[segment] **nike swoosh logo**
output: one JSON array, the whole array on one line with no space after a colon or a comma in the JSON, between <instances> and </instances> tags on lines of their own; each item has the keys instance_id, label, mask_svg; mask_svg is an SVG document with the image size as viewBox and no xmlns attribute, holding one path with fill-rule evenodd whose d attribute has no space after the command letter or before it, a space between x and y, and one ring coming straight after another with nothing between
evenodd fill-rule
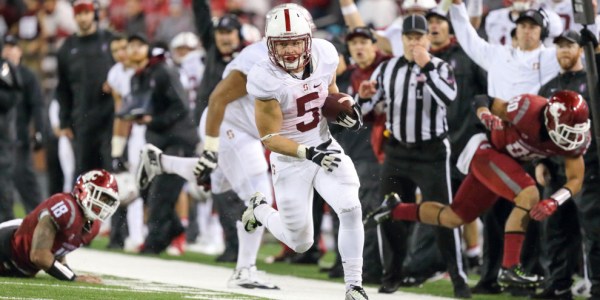
<instances>
[{"instance_id":1,"label":"nike swoosh logo","mask_svg":"<svg viewBox=\"0 0 600 300\"><path fill-rule=\"evenodd\" d=\"M555 289L554 292L555 295L561 295L566 293L571 290L569 289L571 288L566 288L568 289L561 290Z\"/></svg>"},{"instance_id":2,"label":"nike swoosh logo","mask_svg":"<svg viewBox=\"0 0 600 300\"><path fill-rule=\"evenodd\" d=\"M321 86L322 83L321 83L317 85L313 85L313 88L317 88L317 87Z\"/></svg>"}]
</instances>

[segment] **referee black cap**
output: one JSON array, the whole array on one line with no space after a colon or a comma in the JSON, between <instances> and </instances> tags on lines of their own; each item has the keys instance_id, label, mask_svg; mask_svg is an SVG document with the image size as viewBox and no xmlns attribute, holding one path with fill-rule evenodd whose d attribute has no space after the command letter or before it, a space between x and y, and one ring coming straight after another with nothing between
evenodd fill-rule
<instances>
[{"instance_id":1,"label":"referee black cap","mask_svg":"<svg viewBox=\"0 0 600 300\"><path fill-rule=\"evenodd\" d=\"M404 18L403 23L403 34L414 33L427 34L428 30L427 20L424 16L415 14L413 14Z\"/></svg>"}]
</instances>

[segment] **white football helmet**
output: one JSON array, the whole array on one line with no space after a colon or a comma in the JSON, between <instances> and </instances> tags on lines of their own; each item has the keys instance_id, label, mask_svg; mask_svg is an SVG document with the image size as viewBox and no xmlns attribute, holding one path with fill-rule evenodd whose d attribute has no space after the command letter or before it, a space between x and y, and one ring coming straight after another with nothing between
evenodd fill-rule
<instances>
[{"instance_id":1,"label":"white football helmet","mask_svg":"<svg viewBox=\"0 0 600 300\"><path fill-rule=\"evenodd\" d=\"M308 10L302 6L295 3L285 3L283 4L277 5L267 12L266 17L266 25L270 21L275 13L286 8L299 10L304 16L307 20L308 21L312 31L314 32L316 30L316 26L313 20L312 16Z\"/></svg>"},{"instance_id":2,"label":"white football helmet","mask_svg":"<svg viewBox=\"0 0 600 300\"><path fill-rule=\"evenodd\" d=\"M312 31L309 23L300 10L289 8L285 8L274 12L266 26L265 33L267 41L269 56L273 63L287 71L294 70L304 66L310 62L311 53ZM294 41L303 41L301 53L286 54L278 55L276 47L277 43L286 42L291 42Z\"/></svg>"},{"instance_id":3,"label":"white football helmet","mask_svg":"<svg viewBox=\"0 0 600 300\"><path fill-rule=\"evenodd\" d=\"M414 10L420 10L427 11L436 7L437 5L436 1L434 0L404 0L401 7L403 11Z\"/></svg>"}]
</instances>

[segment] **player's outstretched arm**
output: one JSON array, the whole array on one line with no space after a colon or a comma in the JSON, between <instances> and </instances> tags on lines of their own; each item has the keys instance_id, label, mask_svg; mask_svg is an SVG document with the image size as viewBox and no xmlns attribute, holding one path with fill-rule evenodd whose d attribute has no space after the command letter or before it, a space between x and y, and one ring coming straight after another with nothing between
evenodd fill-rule
<instances>
[{"instance_id":1,"label":"player's outstretched arm","mask_svg":"<svg viewBox=\"0 0 600 300\"><path fill-rule=\"evenodd\" d=\"M359 13L354 0L340 0L340 5L342 13L345 23L349 28L350 31L357 27L362 27L366 26L362 18ZM378 48L387 53L392 53L392 50L390 42L388 38L375 32L374 33L375 37L376 35L377 40L376 44Z\"/></svg>"},{"instance_id":2,"label":"player's outstretched arm","mask_svg":"<svg viewBox=\"0 0 600 300\"><path fill-rule=\"evenodd\" d=\"M32 239L32 244L30 254L30 259L33 264L50 275L60 280L73 281L77 277L72 270L55 258L51 251L57 232L57 228L48 213L39 220L34 232Z\"/></svg>"},{"instance_id":3,"label":"player's outstretched arm","mask_svg":"<svg viewBox=\"0 0 600 300\"><path fill-rule=\"evenodd\" d=\"M233 70L222 80L221 80L210 95L209 100L206 128L205 132L207 136L218 137L221 124L223 120L226 108L228 104L246 95L247 94L246 87L247 80L245 74L237 70Z\"/></svg>"}]
</instances>

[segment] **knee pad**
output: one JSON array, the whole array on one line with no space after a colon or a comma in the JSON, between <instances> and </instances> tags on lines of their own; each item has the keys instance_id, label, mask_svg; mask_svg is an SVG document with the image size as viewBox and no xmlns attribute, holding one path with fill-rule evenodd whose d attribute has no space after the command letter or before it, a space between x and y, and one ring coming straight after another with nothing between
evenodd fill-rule
<instances>
[{"instance_id":1,"label":"knee pad","mask_svg":"<svg viewBox=\"0 0 600 300\"><path fill-rule=\"evenodd\" d=\"M358 205L348 209L342 209L338 215L340 222L340 229L350 229L364 226L363 225L362 220L362 210L360 205Z\"/></svg>"}]
</instances>

